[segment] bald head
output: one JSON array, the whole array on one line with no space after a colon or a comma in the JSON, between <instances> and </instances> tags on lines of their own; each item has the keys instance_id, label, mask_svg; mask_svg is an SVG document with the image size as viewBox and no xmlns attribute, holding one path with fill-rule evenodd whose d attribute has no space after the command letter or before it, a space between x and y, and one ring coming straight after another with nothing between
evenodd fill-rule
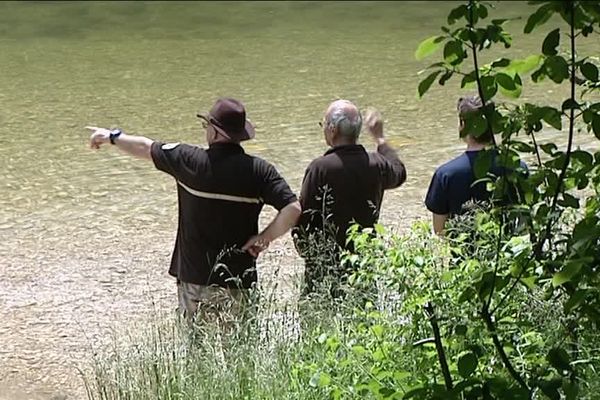
<instances>
[{"instance_id":1,"label":"bald head","mask_svg":"<svg viewBox=\"0 0 600 400\"><path fill-rule=\"evenodd\" d=\"M347 100L337 100L329 105L325 114L325 123L339 135L347 139L352 139L356 140L359 136L362 124L362 117L357 107L351 102Z\"/></svg>"}]
</instances>

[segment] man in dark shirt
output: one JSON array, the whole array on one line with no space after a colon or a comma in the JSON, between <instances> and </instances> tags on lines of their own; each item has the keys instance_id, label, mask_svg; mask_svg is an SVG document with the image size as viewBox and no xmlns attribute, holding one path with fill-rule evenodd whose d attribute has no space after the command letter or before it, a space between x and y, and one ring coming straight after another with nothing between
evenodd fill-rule
<instances>
[{"instance_id":1,"label":"man in dark shirt","mask_svg":"<svg viewBox=\"0 0 600 400\"><path fill-rule=\"evenodd\" d=\"M207 150L192 145L176 143L167 144L139 136L127 135L118 130L89 127L93 132L90 139L92 148L99 148L100 144L109 143L130 154L153 161L156 168L174 177L177 184L179 211L178 231L169 274L177 278L180 311L190 317L196 313L199 304L214 307L214 303L239 298L242 290L250 288L257 278L255 258L274 240L294 226L301 212L299 203L287 184L273 166L266 161L245 153L239 142L254 138L254 129L246 119L245 107L236 99L222 98L217 101L208 114L198 115L203 121L209 146ZM258 218L264 203L276 208L279 212L266 229L258 234Z\"/></svg>"},{"instance_id":2,"label":"man in dark shirt","mask_svg":"<svg viewBox=\"0 0 600 400\"><path fill-rule=\"evenodd\" d=\"M492 133L489 129L480 135L476 136L467 131L466 122L467 117L481 110L482 102L478 96L469 96L459 99L457 107L459 118L459 134L467 144L467 148L464 153L439 167L433 175L425 201L426 206L433 215L433 229L436 234L443 235L446 222L450 217L465 213L464 205L468 202L479 202L488 200L490 196L485 182L479 182L475 184L475 165L479 156L483 155L485 148L489 146L493 140ZM495 176L500 176L503 170L496 164L494 154L491 153L492 160L489 171ZM526 165L521 161L521 169L526 170Z\"/></svg>"},{"instance_id":3,"label":"man in dark shirt","mask_svg":"<svg viewBox=\"0 0 600 400\"><path fill-rule=\"evenodd\" d=\"M318 271L325 263L330 268L338 266L339 249L351 247L346 241L347 228L354 222L363 227L372 227L378 220L384 190L399 187L406 179L406 170L396 153L386 142L383 131L383 122L380 114L376 111L370 112L366 119L367 128L377 144L377 153L370 153L357 143L362 124L361 114L355 105L345 100L337 100L329 106L321 123L326 143L331 147L325 154L311 162L307 169L304 177L300 199L303 212L298 225L294 230L295 243L300 253L305 259L305 280L307 291L311 291L316 281L320 279L327 273L333 273L335 279L345 272L343 268L339 271Z\"/></svg>"}]
</instances>

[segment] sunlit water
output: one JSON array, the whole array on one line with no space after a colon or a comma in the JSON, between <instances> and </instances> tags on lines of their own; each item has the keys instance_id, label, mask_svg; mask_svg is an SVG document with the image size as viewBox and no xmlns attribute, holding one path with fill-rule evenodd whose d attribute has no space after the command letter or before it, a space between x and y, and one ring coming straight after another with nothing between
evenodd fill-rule
<instances>
[{"instance_id":1,"label":"sunlit water","mask_svg":"<svg viewBox=\"0 0 600 400\"><path fill-rule=\"evenodd\" d=\"M434 168L461 151L464 145L457 140L455 106L460 90L453 79L443 88L436 87L422 100L416 100L417 73L429 63L414 61L414 51L421 40L438 32L452 4L441 2L376 3L372 2L330 3L301 2L217 3L77 3L0 3L0 398L51 398L60 394L78 399L80 384L74 367L86 358L89 346L101 344L113 327L154 310L174 307L174 284L166 272L176 228L175 183L146 162L132 159L112 148L90 151L84 126L90 124L112 127L166 141L205 142L195 112L208 109L217 96L227 95L242 99L257 130L257 139L244 145L247 151L272 161L297 191L306 165L325 150L318 123L327 104L335 98L350 98L362 108L376 106L386 118L385 131L408 168L408 181L402 188L386 194L381 222L395 229L405 229L416 219L428 217L422 201ZM298 261L286 237L262 258L262 276L278 274L276 279L286 284L297 271ZM548 27L531 36L521 35L523 20L508 25L515 34L515 48L483 57L519 57L537 51ZM566 89L544 84L524 91L524 99L559 105ZM521 3L500 6L501 15L521 16L531 9ZM582 43L586 54L599 55L598 38ZM590 140L578 135L578 143L588 144ZM366 134L362 143L374 148Z\"/></svg>"}]
</instances>

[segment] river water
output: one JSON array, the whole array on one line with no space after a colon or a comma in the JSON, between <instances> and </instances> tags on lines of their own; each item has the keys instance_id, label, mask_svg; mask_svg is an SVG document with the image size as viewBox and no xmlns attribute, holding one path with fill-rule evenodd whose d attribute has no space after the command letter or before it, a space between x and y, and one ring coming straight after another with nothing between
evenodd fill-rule
<instances>
[{"instance_id":1,"label":"river water","mask_svg":"<svg viewBox=\"0 0 600 400\"><path fill-rule=\"evenodd\" d=\"M166 272L176 228L175 183L146 162L132 159L111 147L92 152L88 147L86 125L114 127L165 141L181 141L205 145L195 112L207 110L219 95L241 98L258 130L256 140L244 144L247 151L272 161L297 191L306 165L325 150L318 122L330 100L348 98L363 108L373 105L383 112L389 142L398 149L408 169L408 183L385 196L381 222L393 229L405 229L414 221L428 216L422 203L433 169L464 148L457 138L454 108L460 92L458 82L450 81L444 88L436 87L422 100L416 100L417 72L429 64L412 56L420 40L438 33L453 2L256 2L169 2L1 2L0 7L0 299L0 400L82 398L81 385L76 368L119 326L135 324L140 316L174 307L175 285ZM262 277L279 270L277 280L287 281L297 272L299 263L287 237L279 241L261 260ZM536 51L550 26L531 36L522 35L523 20L512 22L516 48L488 55L520 57ZM560 104L565 89L543 84L533 89L526 87L523 100ZM500 15L524 16L533 10L520 1L499 5ZM588 54L600 54L597 38L582 44ZM367 136L362 143L373 149Z\"/></svg>"}]
</instances>

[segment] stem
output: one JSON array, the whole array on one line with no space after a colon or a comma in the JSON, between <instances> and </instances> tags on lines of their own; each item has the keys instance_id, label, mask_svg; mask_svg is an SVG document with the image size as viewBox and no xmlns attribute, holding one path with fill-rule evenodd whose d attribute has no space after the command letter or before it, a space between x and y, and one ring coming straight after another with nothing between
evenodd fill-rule
<instances>
[{"instance_id":1,"label":"stem","mask_svg":"<svg viewBox=\"0 0 600 400\"><path fill-rule=\"evenodd\" d=\"M549 215L544 234L541 238L534 250L535 258L540 258L542 253L543 247L550 236L552 228L557 220L554 216L556 209L558 198L561 191L568 167L570 163L573 140L574 133L575 109L570 107L568 142L565 160L559 176L556 190L554 194ZM571 77L570 81L571 85L571 91L570 98L573 104L575 102L576 86L575 71L576 67L575 50L575 16L575 5L573 1L570 1L570 32L571 60L570 67Z\"/></svg>"},{"instance_id":2,"label":"stem","mask_svg":"<svg viewBox=\"0 0 600 400\"><path fill-rule=\"evenodd\" d=\"M542 166L541 155L540 157L539 147L536 140L534 132L532 131L531 133L532 141L534 145L535 152L539 168L540 167Z\"/></svg>"},{"instance_id":3,"label":"stem","mask_svg":"<svg viewBox=\"0 0 600 400\"><path fill-rule=\"evenodd\" d=\"M474 35L469 35L469 39L471 43L475 76L478 90L478 93L482 103L482 107L487 122L491 129L491 117L486 106L486 99L484 96L479 70L477 53L476 44L473 38ZM498 267L499 251L502 227L500 225L496 258L496 263L494 273L494 278L492 283L492 287L489 298L484 306L487 310L488 309L492 299ZM474 19L473 15L475 3L475 0L469 0L468 8L469 14L468 26L470 33L474 33ZM492 134L492 141L495 148L497 147L494 135Z\"/></svg>"},{"instance_id":4,"label":"stem","mask_svg":"<svg viewBox=\"0 0 600 400\"><path fill-rule=\"evenodd\" d=\"M488 99L485 99L482 86L481 79L479 72L478 59L477 55L476 44L473 39L473 35L469 35L469 39L471 43L471 49L472 49L475 77L477 85L479 97L480 97L486 120L491 128L491 117L486 107L485 107ZM474 22L473 12L475 4L475 0L469 0L468 8L469 10L469 16L468 27L471 33L475 32L474 31L474 27L473 20ZM494 135L492 134L492 142L495 148L496 146L496 141Z\"/></svg>"},{"instance_id":5,"label":"stem","mask_svg":"<svg viewBox=\"0 0 600 400\"><path fill-rule=\"evenodd\" d=\"M439 327L437 323L437 319L435 315L435 311L432 303L428 302L425 306L426 315L430 322L432 327L437 352L440 365L444 379L445 385L447 390L452 390L453 386L452 380L446 358L441 338Z\"/></svg>"},{"instance_id":6,"label":"stem","mask_svg":"<svg viewBox=\"0 0 600 400\"><path fill-rule=\"evenodd\" d=\"M502 345L496 332L496 328L493 321L491 316L487 310L484 307L481 312L482 317L491 336L495 347L498 352L501 359L505 367L516 382L524 389L531 391L527 384L524 380L515 369L511 363Z\"/></svg>"},{"instance_id":7,"label":"stem","mask_svg":"<svg viewBox=\"0 0 600 400\"><path fill-rule=\"evenodd\" d=\"M497 310L499 310L510 294L514 289L524 274L532 260L533 257L530 257L528 261L519 273L512 284L509 288L504 294L500 301L498 303L493 309L490 313L490 315L494 315Z\"/></svg>"}]
</instances>

